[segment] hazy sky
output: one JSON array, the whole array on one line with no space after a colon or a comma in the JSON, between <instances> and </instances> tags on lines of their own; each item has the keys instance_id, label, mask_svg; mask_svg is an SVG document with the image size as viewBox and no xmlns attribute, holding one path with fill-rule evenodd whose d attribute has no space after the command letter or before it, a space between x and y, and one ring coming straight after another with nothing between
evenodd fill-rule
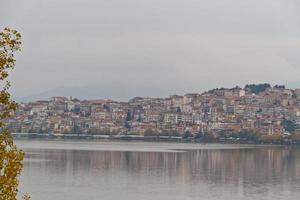
<instances>
[{"instance_id":1,"label":"hazy sky","mask_svg":"<svg viewBox=\"0 0 300 200\"><path fill-rule=\"evenodd\" d=\"M294 0L130 0L0 0L0 28L7 26L12 27L20 31L23 36L23 51L17 55L17 65L11 77L14 96L23 97L51 90L81 95L90 98L105 98L125 99L131 96L164 96L175 93L181 94L191 92L199 92L216 87L242 85L249 83L266 82L284 84L295 87L300 86L300 0Z\"/></svg>"}]
</instances>

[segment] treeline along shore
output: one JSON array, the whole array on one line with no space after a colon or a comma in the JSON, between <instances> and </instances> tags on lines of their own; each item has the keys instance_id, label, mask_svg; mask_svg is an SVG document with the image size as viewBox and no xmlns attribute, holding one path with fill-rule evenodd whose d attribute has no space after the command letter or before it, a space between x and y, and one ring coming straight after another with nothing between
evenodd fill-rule
<instances>
[{"instance_id":1,"label":"treeline along shore","mask_svg":"<svg viewBox=\"0 0 300 200\"><path fill-rule=\"evenodd\" d=\"M242 144L265 144L288 145L300 145L300 139L290 138L292 137L286 138L281 138L277 136L272 138L257 138L254 136L248 135L248 137L241 138L235 137L224 137L216 138L208 137L204 135L191 135L187 134L175 136L167 135L146 135L148 136L131 134L107 135L98 135L66 134L50 134L28 133L12 133L13 137L20 140L29 139L37 140L41 139L52 140L91 140L98 141L96 140L117 141L136 141L159 142L166 142L199 143L219 143Z\"/></svg>"}]
</instances>

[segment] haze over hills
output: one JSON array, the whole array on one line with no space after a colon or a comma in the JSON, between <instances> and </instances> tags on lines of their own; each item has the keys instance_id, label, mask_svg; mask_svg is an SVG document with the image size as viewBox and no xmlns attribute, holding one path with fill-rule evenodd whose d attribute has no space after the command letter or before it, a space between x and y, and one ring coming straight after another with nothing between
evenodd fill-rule
<instances>
[{"instance_id":1,"label":"haze over hills","mask_svg":"<svg viewBox=\"0 0 300 200\"><path fill-rule=\"evenodd\" d=\"M105 99L110 99L122 101L126 101L131 98L135 96L143 96L160 97L164 97L174 93L175 90L166 91L160 88L145 88L145 92L136 92L136 88L124 88L116 86L108 91L105 85L101 86L89 85L91 86L73 87L59 87L43 92L39 93L31 94L27 96L22 96L20 97L16 95L14 96L14 100L21 102L27 102L39 100L48 99L54 96L65 96L67 97L72 96L81 99L96 99L100 98Z\"/></svg>"},{"instance_id":2,"label":"haze over hills","mask_svg":"<svg viewBox=\"0 0 300 200\"><path fill-rule=\"evenodd\" d=\"M167 90L160 88L152 87L148 87L142 92L136 90L136 88L130 87L132 88L117 86L118 85L113 86L109 86L112 90L107 90L106 85L99 86L95 85L85 85L87 86L75 87L58 87L53 89L38 93L30 94L26 96L18 96L17 94L13 95L13 99L18 102L30 102L38 100L43 100L48 99L55 96L63 96L70 97L70 96L81 99L110 99L120 101L127 101L132 98L137 96L148 97L166 97L173 94L200 93L213 89L214 88L208 88L207 90L203 90L199 89L198 91L188 90L184 91L180 91L175 88ZM300 88L299 84L295 82L291 82L286 88L292 88L290 89ZM239 87L243 89L244 85ZM275 83L270 85L276 85ZM217 87L222 88L223 86ZM227 88L231 88L230 86Z\"/></svg>"}]
</instances>

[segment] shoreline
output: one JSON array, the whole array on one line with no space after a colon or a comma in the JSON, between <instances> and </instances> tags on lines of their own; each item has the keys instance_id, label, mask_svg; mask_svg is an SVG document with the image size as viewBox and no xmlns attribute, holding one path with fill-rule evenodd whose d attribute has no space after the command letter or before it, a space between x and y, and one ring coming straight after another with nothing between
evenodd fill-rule
<instances>
[{"instance_id":1,"label":"shoreline","mask_svg":"<svg viewBox=\"0 0 300 200\"><path fill-rule=\"evenodd\" d=\"M257 141L241 139L237 140L238 139L221 138L213 139L195 138L191 137L187 138L184 138L180 136L152 136L130 135L87 135L65 134L47 134L25 133L12 133L13 138L17 140L26 140L30 139L37 140L41 139L44 140L55 140L60 141L69 140L92 141L136 141L160 143L160 142L181 143L192 143L209 144L213 143L224 144L239 144L262 145L280 145L284 146L289 145L300 145L300 141L296 140L277 140L267 141L257 140Z\"/></svg>"}]
</instances>

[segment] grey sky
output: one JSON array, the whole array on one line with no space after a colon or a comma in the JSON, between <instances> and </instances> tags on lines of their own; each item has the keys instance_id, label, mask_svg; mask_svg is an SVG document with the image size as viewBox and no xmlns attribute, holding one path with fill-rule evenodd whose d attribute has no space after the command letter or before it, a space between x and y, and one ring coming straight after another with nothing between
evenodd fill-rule
<instances>
[{"instance_id":1,"label":"grey sky","mask_svg":"<svg viewBox=\"0 0 300 200\"><path fill-rule=\"evenodd\" d=\"M131 96L165 96L176 93L200 92L214 87L242 85L249 83L266 82L284 84L295 87L300 86L300 0L294 0L131 0L0 0L0 28L7 26L12 27L20 31L23 36L23 51L17 55L17 66L12 74L13 92L15 97L22 97L51 90L58 91L89 98L108 98L125 99Z\"/></svg>"}]
</instances>

